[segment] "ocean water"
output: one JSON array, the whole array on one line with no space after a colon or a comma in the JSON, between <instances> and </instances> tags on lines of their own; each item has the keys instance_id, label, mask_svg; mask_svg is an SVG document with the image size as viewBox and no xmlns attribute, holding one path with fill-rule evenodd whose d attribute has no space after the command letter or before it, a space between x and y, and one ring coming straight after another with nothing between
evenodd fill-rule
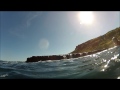
<instances>
[{"instance_id":1,"label":"ocean water","mask_svg":"<svg viewBox=\"0 0 120 90\"><path fill-rule=\"evenodd\" d=\"M51 61L51 60L46 61L34 62L30 63L26 63L22 61L22 62L15 60L17 61L4 61L0 60L0 79L119 79L120 77L120 47L115 47L108 49L101 52L96 53L91 55L88 55L83 57L68 59Z\"/></svg>"}]
</instances>

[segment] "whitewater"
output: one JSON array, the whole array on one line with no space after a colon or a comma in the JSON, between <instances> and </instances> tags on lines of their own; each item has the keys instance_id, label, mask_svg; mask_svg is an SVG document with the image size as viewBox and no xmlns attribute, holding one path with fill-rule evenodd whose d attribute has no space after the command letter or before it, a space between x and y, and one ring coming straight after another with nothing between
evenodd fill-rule
<instances>
[{"instance_id":1,"label":"whitewater","mask_svg":"<svg viewBox=\"0 0 120 90\"><path fill-rule=\"evenodd\" d=\"M120 79L120 46L115 46L115 47L104 50L100 52L94 54L81 57L77 58L66 59L60 60L50 61L52 60L44 61L34 62L28 63L21 61L4 61L0 60L0 79Z\"/></svg>"}]
</instances>

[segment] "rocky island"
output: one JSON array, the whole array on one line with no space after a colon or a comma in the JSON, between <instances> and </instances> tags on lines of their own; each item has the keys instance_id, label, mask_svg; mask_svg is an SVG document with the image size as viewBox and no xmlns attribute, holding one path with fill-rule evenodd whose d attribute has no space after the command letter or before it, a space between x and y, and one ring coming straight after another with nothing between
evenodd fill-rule
<instances>
[{"instance_id":1,"label":"rocky island","mask_svg":"<svg viewBox=\"0 0 120 90\"><path fill-rule=\"evenodd\" d=\"M108 32L105 34L96 38L92 39L81 44L77 46L76 46L75 50L67 54L62 55L58 55L44 56L34 56L27 58L26 62L36 62L40 61L53 60L60 60L65 59L76 58L92 54L96 53L101 51L112 47L116 45L120 45L120 40L119 42L120 38L120 27L118 28L117 28Z\"/></svg>"}]
</instances>

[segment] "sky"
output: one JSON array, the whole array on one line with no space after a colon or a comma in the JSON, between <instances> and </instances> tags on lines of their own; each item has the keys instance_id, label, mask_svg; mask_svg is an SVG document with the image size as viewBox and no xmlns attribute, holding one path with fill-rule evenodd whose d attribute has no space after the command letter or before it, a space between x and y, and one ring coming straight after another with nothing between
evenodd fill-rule
<instances>
[{"instance_id":1,"label":"sky","mask_svg":"<svg viewBox=\"0 0 120 90\"><path fill-rule=\"evenodd\" d=\"M73 51L77 45L104 34L111 30L116 29L114 28L120 27L120 12L116 11L93 11L94 21L90 24L81 24L80 22L79 15L80 11L0 11L0 60L11 61L26 61L27 58L30 57L34 56L51 55L66 54ZM87 17L88 16L84 17L87 18ZM89 15L88 18L89 20Z\"/></svg>"}]
</instances>

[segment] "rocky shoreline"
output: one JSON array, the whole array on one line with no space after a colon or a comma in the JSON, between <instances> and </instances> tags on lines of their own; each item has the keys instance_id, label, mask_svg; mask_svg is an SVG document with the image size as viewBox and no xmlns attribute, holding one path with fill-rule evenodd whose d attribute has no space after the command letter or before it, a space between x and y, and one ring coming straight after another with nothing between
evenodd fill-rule
<instances>
[{"instance_id":1,"label":"rocky shoreline","mask_svg":"<svg viewBox=\"0 0 120 90\"><path fill-rule=\"evenodd\" d=\"M76 58L84 56L89 55L102 51L103 50L98 50L96 51L90 52L78 53L68 54L62 55L58 55L44 56L34 56L27 58L27 61L25 62L36 62L41 61L54 60L60 60L65 59Z\"/></svg>"},{"instance_id":2,"label":"rocky shoreline","mask_svg":"<svg viewBox=\"0 0 120 90\"><path fill-rule=\"evenodd\" d=\"M60 55L43 56L34 56L27 58L26 62L36 62L40 61L53 60L60 60L65 59L76 58L92 54L96 53L109 48L116 46L120 46L120 27L118 28L117 28L108 32L105 34L96 38L92 39L77 46L76 46L75 50L68 54Z\"/></svg>"}]
</instances>

